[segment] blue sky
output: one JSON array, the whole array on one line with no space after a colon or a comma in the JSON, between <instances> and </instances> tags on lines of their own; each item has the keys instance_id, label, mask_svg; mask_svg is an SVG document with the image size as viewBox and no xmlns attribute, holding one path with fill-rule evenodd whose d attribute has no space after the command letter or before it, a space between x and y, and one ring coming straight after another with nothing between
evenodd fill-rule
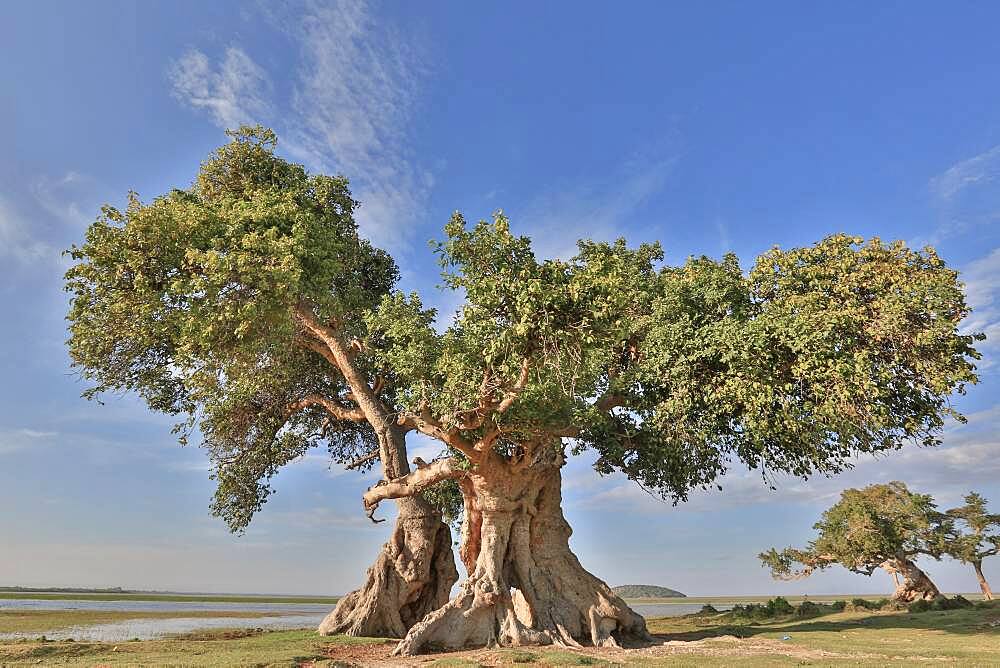
<instances>
[{"instance_id":1,"label":"blue sky","mask_svg":"<svg viewBox=\"0 0 1000 668\"><path fill-rule=\"evenodd\" d=\"M360 200L362 232L398 257L405 287L447 311L455 298L435 291L438 270L427 244L456 208L475 220L501 207L544 255L568 256L579 237L661 240L670 260L735 251L746 263L771 245L802 246L837 231L933 244L963 275L975 310L966 327L1000 336L1000 45L995 38L1000 8L988 3L687 3L345 3L0 3L0 124L0 368L0 584L113 586L209 591L341 593L356 585L387 534L386 525L371 526L360 510L360 493L373 481L331 466L315 452L278 475L277 492L243 537L232 536L207 512L212 489L203 452L175 444L168 419L150 413L132 397L110 397L103 407L78 398L83 386L68 369L60 251L79 239L103 202L121 204L130 188L146 199L191 181L200 161L224 139L222 128L253 120L278 131L283 154L316 170L347 173ZM651 499L625 479L597 477L586 453L568 465L565 494L574 547L587 567L613 584L648 581L695 594L890 591L888 576L869 579L833 570L800 583L774 583L754 558L760 549L808 540L812 522L843 488L898 478L950 505L969 489L981 490L1000 508L1000 348L991 339L983 345L982 382L958 401L971 423L947 428L944 447L859 460L857 469L834 479L778 480L778 493L738 468L723 480L724 489L675 508ZM974 591L972 571L946 561L927 566L944 590ZM1000 580L1000 558L986 572ZM434 447L413 439L413 453Z\"/></svg>"}]
</instances>

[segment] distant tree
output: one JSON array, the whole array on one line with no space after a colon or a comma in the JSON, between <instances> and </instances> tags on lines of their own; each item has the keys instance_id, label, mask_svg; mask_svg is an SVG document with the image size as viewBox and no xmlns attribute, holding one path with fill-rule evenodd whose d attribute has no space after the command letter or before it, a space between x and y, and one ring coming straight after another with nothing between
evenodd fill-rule
<instances>
[{"instance_id":1,"label":"distant tree","mask_svg":"<svg viewBox=\"0 0 1000 668\"><path fill-rule=\"evenodd\" d=\"M606 645L647 635L644 619L580 563L569 547L571 529L561 509L561 474L567 447L595 452L598 473L622 472L646 489L676 502L716 482L734 460L761 470L805 476L841 472L858 453L891 451L910 441L933 446L947 416L960 418L948 398L974 380L975 336L957 332L968 311L957 276L933 251L836 234L806 248L768 251L744 274L735 256L691 258L679 266L665 266L660 246L582 241L572 260L537 258L528 238L515 236L502 213L472 226L455 213L436 248L447 286L465 294L461 311L442 332L418 296L395 291L396 267L388 256L358 237L345 179L310 175L274 155L274 134L259 128L240 131L203 166L196 185L143 204L134 196L125 212L111 210L91 227L67 277L73 296L70 349L76 363L100 390L136 390L155 409L185 415L200 430L217 467L216 512L241 527L267 498L266 480L280 467L315 444L326 444L338 460L379 458L385 479L363 495L370 517L386 499L404 499L396 529L363 588L345 599L321 630L410 627L396 652L410 655L429 645L557 643ZM455 599L424 615L452 580L439 510L427 502L427 489L448 482L458 486L462 504L461 557L470 576ZM414 430L442 443L442 456L407 467L404 436ZM456 495L432 493L444 505Z\"/></svg>"},{"instance_id":2,"label":"distant tree","mask_svg":"<svg viewBox=\"0 0 1000 668\"><path fill-rule=\"evenodd\" d=\"M973 566L981 589L986 600L993 600L993 594L981 568L984 558L1000 554L1000 514L990 514L987 509L987 499L975 492L971 492L964 497L965 505L945 511L958 522L954 536L947 542L945 550L948 555L958 560Z\"/></svg>"},{"instance_id":3,"label":"distant tree","mask_svg":"<svg viewBox=\"0 0 1000 668\"><path fill-rule=\"evenodd\" d=\"M803 549L786 548L780 552L773 548L758 556L777 579L797 579L837 564L853 572L868 575L881 568L890 574L896 582L895 601L907 603L919 600L932 600L940 596L939 590L925 573L913 561L923 554L940 560L950 528L950 518L936 511L931 496L911 492L900 481L843 491L839 501L823 513L821 520L814 525L819 535Z\"/></svg>"}]
</instances>

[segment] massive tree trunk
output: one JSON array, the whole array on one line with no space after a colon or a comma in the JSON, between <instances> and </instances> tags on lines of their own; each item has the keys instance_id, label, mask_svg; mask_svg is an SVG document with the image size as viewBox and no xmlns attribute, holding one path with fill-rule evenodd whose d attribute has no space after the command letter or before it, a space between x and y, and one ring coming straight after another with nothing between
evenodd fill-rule
<instances>
[{"instance_id":1,"label":"massive tree trunk","mask_svg":"<svg viewBox=\"0 0 1000 668\"><path fill-rule=\"evenodd\" d=\"M561 511L561 468L565 461L560 443L555 442L525 453L519 461L509 461L491 451L459 480L466 503L460 554L470 574L457 597L413 626L394 652L399 655L414 655L429 646L455 648L464 646L546 644L614 646L624 642L650 639L643 618L636 613L602 581L584 569L568 546L571 530Z\"/></svg>"},{"instance_id":2,"label":"massive tree trunk","mask_svg":"<svg viewBox=\"0 0 1000 668\"><path fill-rule=\"evenodd\" d=\"M896 589L892 597L893 601L901 603L910 603L920 600L932 601L942 595L936 586L925 573L910 559L903 557L899 557L883 562L882 567L896 578L896 573L902 578L897 580Z\"/></svg>"},{"instance_id":3,"label":"massive tree trunk","mask_svg":"<svg viewBox=\"0 0 1000 668\"><path fill-rule=\"evenodd\" d=\"M982 592L984 596L985 600L993 600L993 594L989 584L984 575L982 568L982 560L972 562Z\"/></svg>"},{"instance_id":4,"label":"massive tree trunk","mask_svg":"<svg viewBox=\"0 0 1000 668\"><path fill-rule=\"evenodd\" d=\"M399 513L391 537L384 545L375 562L368 570L366 580L361 588L346 595L320 625L317 631L322 635L346 634L350 635L401 638L420 619L448 602L451 589L458 577L451 540L451 532L438 511L420 496L399 499ZM403 432L392 428L383 435L381 447L383 472L390 479L409 474Z\"/></svg>"}]
</instances>

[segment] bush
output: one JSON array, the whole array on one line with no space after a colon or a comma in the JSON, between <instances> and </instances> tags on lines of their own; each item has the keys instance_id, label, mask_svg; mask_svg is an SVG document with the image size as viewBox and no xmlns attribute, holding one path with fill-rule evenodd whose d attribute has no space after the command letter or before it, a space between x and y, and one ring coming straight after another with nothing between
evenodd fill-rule
<instances>
[{"instance_id":1,"label":"bush","mask_svg":"<svg viewBox=\"0 0 1000 668\"><path fill-rule=\"evenodd\" d=\"M830 604L831 608L836 612L840 612L844 610L847 604L846 601L839 600Z\"/></svg>"},{"instance_id":2,"label":"bush","mask_svg":"<svg viewBox=\"0 0 1000 668\"><path fill-rule=\"evenodd\" d=\"M931 604L931 610L940 611L962 609L973 607L972 603L960 595L956 595L953 599L949 599L943 596L935 599Z\"/></svg>"},{"instance_id":3,"label":"bush","mask_svg":"<svg viewBox=\"0 0 1000 668\"><path fill-rule=\"evenodd\" d=\"M710 604L706 604L701 607L699 614L704 615L712 615L719 614L719 611L715 607Z\"/></svg>"},{"instance_id":4,"label":"bush","mask_svg":"<svg viewBox=\"0 0 1000 668\"><path fill-rule=\"evenodd\" d=\"M894 602L887 598L883 598L876 601L873 605L873 609L879 610L886 609L890 609L895 606Z\"/></svg>"},{"instance_id":5,"label":"bush","mask_svg":"<svg viewBox=\"0 0 1000 668\"><path fill-rule=\"evenodd\" d=\"M804 601L794 610L797 617L812 617L820 615L823 611L823 607L811 601Z\"/></svg>"},{"instance_id":6,"label":"bush","mask_svg":"<svg viewBox=\"0 0 1000 668\"><path fill-rule=\"evenodd\" d=\"M875 607L873 603L866 599L860 598L855 598L851 600L851 605L857 610L863 609L870 610L874 609Z\"/></svg>"},{"instance_id":7,"label":"bush","mask_svg":"<svg viewBox=\"0 0 1000 668\"><path fill-rule=\"evenodd\" d=\"M932 603L928 601L924 600L920 600L910 604L907 608L909 612L914 614L927 612L932 609Z\"/></svg>"},{"instance_id":8,"label":"bush","mask_svg":"<svg viewBox=\"0 0 1000 668\"><path fill-rule=\"evenodd\" d=\"M778 596L768 601L765 608L767 615L771 617L792 614L796 611L794 608L784 597Z\"/></svg>"}]
</instances>

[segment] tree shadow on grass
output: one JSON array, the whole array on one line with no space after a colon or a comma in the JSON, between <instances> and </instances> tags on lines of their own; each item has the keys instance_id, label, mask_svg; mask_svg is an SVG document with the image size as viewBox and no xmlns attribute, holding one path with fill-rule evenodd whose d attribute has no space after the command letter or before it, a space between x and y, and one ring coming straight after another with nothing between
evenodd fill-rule
<instances>
[{"instance_id":1,"label":"tree shadow on grass","mask_svg":"<svg viewBox=\"0 0 1000 668\"><path fill-rule=\"evenodd\" d=\"M674 641L692 641L723 636L747 638L766 633L837 632L862 629L875 630L903 629L939 631L956 634L973 634L992 633L1000 635L1000 600L987 606L945 611L933 611L913 614L905 612L873 612L860 616L843 617L841 613L832 613L809 619L798 619L791 617L780 620L743 624L726 623L712 624L710 618L703 619L704 624L688 630L668 631L653 634L657 642Z\"/></svg>"}]
</instances>

